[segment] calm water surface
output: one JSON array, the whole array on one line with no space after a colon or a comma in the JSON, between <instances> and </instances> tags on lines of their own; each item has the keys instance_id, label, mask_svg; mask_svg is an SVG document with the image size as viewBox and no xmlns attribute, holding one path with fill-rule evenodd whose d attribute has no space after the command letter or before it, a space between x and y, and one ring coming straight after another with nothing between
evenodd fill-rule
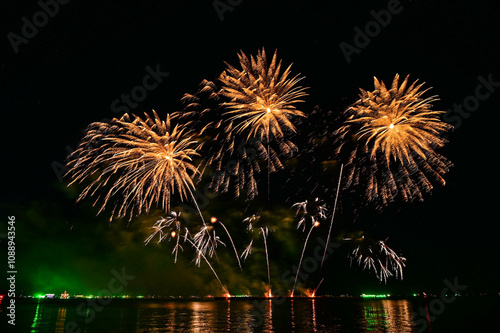
<instances>
[{"instance_id":1,"label":"calm water surface","mask_svg":"<svg viewBox=\"0 0 500 333\"><path fill-rule=\"evenodd\" d=\"M453 304L447 304L436 317L429 310L428 302L422 299L402 300L333 299L327 298L305 299L277 299L273 300L257 299L240 299L199 301L135 300L110 300L109 304L103 306L93 300L18 300L16 306L16 326L7 325L5 304L1 305L1 332L254 332L447 332L497 332L496 319L500 304L499 297L492 299L457 299Z\"/></svg>"}]
</instances>

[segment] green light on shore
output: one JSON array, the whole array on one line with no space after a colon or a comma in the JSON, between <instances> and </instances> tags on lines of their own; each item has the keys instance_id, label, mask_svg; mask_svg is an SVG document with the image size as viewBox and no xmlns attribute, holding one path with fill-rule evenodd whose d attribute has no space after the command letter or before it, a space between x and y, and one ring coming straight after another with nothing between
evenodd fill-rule
<instances>
[{"instance_id":1,"label":"green light on shore","mask_svg":"<svg viewBox=\"0 0 500 333\"><path fill-rule=\"evenodd\" d=\"M45 298L45 294L37 294L36 293L35 298Z\"/></svg>"},{"instance_id":2,"label":"green light on shore","mask_svg":"<svg viewBox=\"0 0 500 333\"><path fill-rule=\"evenodd\" d=\"M364 298L383 298L390 297L390 294L362 294L361 297Z\"/></svg>"}]
</instances>

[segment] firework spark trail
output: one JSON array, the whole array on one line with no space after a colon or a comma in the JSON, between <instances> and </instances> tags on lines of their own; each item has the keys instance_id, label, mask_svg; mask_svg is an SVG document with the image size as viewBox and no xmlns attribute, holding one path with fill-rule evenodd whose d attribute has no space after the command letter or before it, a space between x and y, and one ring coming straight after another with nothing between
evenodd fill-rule
<instances>
[{"instance_id":1,"label":"firework spark trail","mask_svg":"<svg viewBox=\"0 0 500 333\"><path fill-rule=\"evenodd\" d=\"M196 245L187 237L189 233L189 232L186 227L186 233L185 240L187 240L197 251L205 261L210 268L216 278L220 284L222 289L223 289L224 293L229 294L229 292L225 286L222 283L212 266L207 259L203 254L200 249L198 249Z\"/></svg>"},{"instance_id":2,"label":"firework spark trail","mask_svg":"<svg viewBox=\"0 0 500 333\"><path fill-rule=\"evenodd\" d=\"M248 232L253 232L254 228L254 224L258 222L260 220L260 216L258 215L253 214L253 215L243 219L243 223L247 223L247 228L246 228ZM241 256L245 261L251 253L254 239L252 238L249 244L243 252Z\"/></svg>"},{"instance_id":3,"label":"firework spark trail","mask_svg":"<svg viewBox=\"0 0 500 333\"><path fill-rule=\"evenodd\" d=\"M314 224L313 224L310 229L306 238L302 252L297 269L296 275L293 287L291 293L291 297L293 297L296 286L297 281L300 270L300 269L305 251L308 241L309 238L312 232L312 231L316 225Z\"/></svg>"},{"instance_id":4,"label":"firework spark trail","mask_svg":"<svg viewBox=\"0 0 500 333\"><path fill-rule=\"evenodd\" d=\"M324 280L324 278L322 278L318 285L314 290L313 292L313 296L315 296L317 291L321 285Z\"/></svg>"},{"instance_id":5,"label":"firework spark trail","mask_svg":"<svg viewBox=\"0 0 500 333\"><path fill-rule=\"evenodd\" d=\"M265 247L266 259L267 266L268 280L268 297L270 297L272 296L271 291L271 286L270 267L268 253L267 240L266 242L267 234L266 229L266 232L262 226L261 229L260 227L262 233Z\"/></svg>"},{"instance_id":6,"label":"firework spark trail","mask_svg":"<svg viewBox=\"0 0 500 333\"><path fill-rule=\"evenodd\" d=\"M217 245L219 243L225 246L225 245L213 231L213 237L211 232L214 227L210 225L203 225L200 230L193 236L193 240L200 252L198 252L195 261L198 266L200 265L201 257L203 255L208 255L209 257L216 256L217 262L219 262L216 251Z\"/></svg>"},{"instance_id":7,"label":"firework spark trail","mask_svg":"<svg viewBox=\"0 0 500 333\"><path fill-rule=\"evenodd\" d=\"M238 253L237 252L235 245L232 238L224 224L220 221L218 221L224 229L225 230L227 235L229 238L233 248L236 258L238 262L238 267L239 265L240 270L242 270L242 268Z\"/></svg>"},{"instance_id":8,"label":"firework spark trail","mask_svg":"<svg viewBox=\"0 0 500 333\"><path fill-rule=\"evenodd\" d=\"M361 90L360 99L343 112L344 124L335 133L338 146L335 152L341 160L345 160L346 174L344 189L355 190L360 187L366 198L366 203L373 202L380 209L399 198L406 203L415 200L423 201L423 193L433 190L431 180L441 185L445 184L443 176L453 164L437 152L435 148L441 148L446 142L443 136L452 126L440 120L440 116L445 111L433 111L431 103L437 100L437 96L421 97L430 89L420 90L423 85L415 82L408 86L408 75L399 86L399 75L395 75L391 88L387 89L384 83L374 78L375 91Z\"/></svg>"},{"instance_id":9,"label":"firework spark trail","mask_svg":"<svg viewBox=\"0 0 500 333\"><path fill-rule=\"evenodd\" d=\"M341 164L340 172L339 177L334 204L334 208L333 208L331 220L329 230L326 241L325 248L320 266L320 270L322 268L326 255L331 235L333 224L334 218L335 216L338 199L341 182L343 170L343 164Z\"/></svg>"},{"instance_id":10,"label":"firework spark trail","mask_svg":"<svg viewBox=\"0 0 500 333\"><path fill-rule=\"evenodd\" d=\"M310 205L306 199L304 202L298 202L292 205L292 209L293 208L297 209L295 216L297 216L301 213L301 217L297 225L297 230L303 225L303 231L305 231L307 221L310 220L311 224L311 229L310 229L306 238L304 244L296 274L294 285L291 292L292 298L294 293L303 258L310 236L312 232L313 228L318 227L320 224L319 219L327 219L327 210L326 205L323 201L316 197Z\"/></svg>"}]
</instances>

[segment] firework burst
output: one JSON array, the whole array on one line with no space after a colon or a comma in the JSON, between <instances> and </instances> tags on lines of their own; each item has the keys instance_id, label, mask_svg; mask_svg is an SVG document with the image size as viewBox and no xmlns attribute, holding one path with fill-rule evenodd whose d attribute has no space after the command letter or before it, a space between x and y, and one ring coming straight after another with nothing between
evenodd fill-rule
<instances>
[{"instance_id":1,"label":"firework burst","mask_svg":"<svg viewBox=\"0 0 500 333\"><path fill-rule=\"evenodd\" d=\"M306 117L303 112L296 109L295 104L302 102L302 97L306 96L305 89L297 85L302 78L291 75L291 65L282 72L282 65L275 52L269 64L264 48L254 57L249 57L242 53L238 54L241 70L228 64L215 83L207 80L202 81L197 92L193 94L185 94L182 100L184 104L184 111L173 115L184 120L188 125L196 128L201 134L211 138L204 148L206 152L204 165L213 169L211 188L216 191L225 192L234 187L236 197L245 191L248 198L253 199L258 192L256 175L262 171L258 159L267 161L268 174L284 168L280 156L290 157L298 149L289 139L289 135L297 132L293 122L294 118Z\"/></svg>"},{"instance_id":2,"label":"firework burst","mask_svg":"<svg viewBox=\"0 0 500 333\"><path fill-rule=\"evenodd\" d=\"M134 214L148 213L153 204L160 206L168 213L170 209L171 195L177 192L181 200L185 199L194 187L192 177L197 171L192 162L194 157L198 155L199 144L194 140L191 132L178 125L172 128L169 115L163 122L155 111L153 118L146 114L145 121L136 115L132 121L127 113L119 119L114 119L109 123L96 122L90 125L79 147L70 157L68 174L73 178L70 184L79 183L88 178L96 178L82 192L78 200L88 196L98 195L95 204L102 198L102 203L99 213L109 204L114 206L111 216L121 218L129 214L131 219ZM104 195L98 193L103 189ZM110 203L114 198L114 203Z\"/></svg>"},{"instance_id":3,"label":"firework burst","mask_svg":"<svg viewBox=\"0 0 500 333\"><path fill-rule=\"evenodd\" d=\"M241 68L240 70L228 64L226 69L218 79L222 84L221 95L230 100L224 104L229 109L228 113L230 124L229 129L239 134L245 134L248 139L253 137L265 142L269 142L274 139L283 139L286 131L296 132L296 128L290 120L294 117L305 117L304 113L296 109L294 103L303 102L301 98L307 95L304 88L296 85L302 79L297 76L290 77L291 65L281 74L281 61L277 62L277 51L274 54L271 62L268 66L265 50L261 49L256 58L248 57L242 52L238 55Z\"/></svg>"},{"instance_id":4,"label":"firework burst","mask_svg":"<svg viewBox=\"0 0 500 333\"><path fill-rule=\"evenodd\" d=\"M437 96L422 97L429 89L421 90L423 83L417 85L417 80L408 86L408 77L399 85L399 75L396 75L389 89L374 77L375 90L371 92L361 89L360 99L345 111L343 115L345 122L336 132L339 145L336 153L340 154L345 163L346 172L344 188L355 188L367 183L365 194L368 200L376 203L379 208L395 201L398 196L404 201L423 200L423 193L430 191L432 187L431 180L443 186L445 182L442 177L452 165L446 158L436 153L435 149L442 147L445 141L441 135L452 127L441 121L439 116L445 112L431 110L431 103L437 100Z\"/></svg>"},{"instance_id":5,"label":"firework burst","mask_svg":"<svg viewBox=\"0 0 500 333\"><path fill-rule=\"evenodd\" d=\"M182 252L184 250L180 244L181 232L182 234L181 222L179 218L182 212L173 212L173 211L168 214L166 218L160 217L151 228L153 231L151 234L144 242L146 245L157 235L159 236L158 243L159 243L165 240L175 239L176 244L173 249L172 254L175 254L174 261L176 264L178 255L179 248ZM184 238L186 238L188 234L184 234Z\"/></svg>"},{"instance_id":6,"label":"firework burst","mask_svg":"<svg viewBox=\"0 0 500 333\"><path fill-rule=\"evenodd\" d=\"M386 282L389 277L394 276L397 278L403 279L403 267L405 267L406 258L400 256L394 251L386 245L385 241L374 241L362 236L353 241L358 244L349 255L350 262L356 261L358 265L364 269L372 269L379 280Z\"/></svg>"},{"instance_id":7,"label":"firework burst","mask_svg":"<svg viewBox=\"0 0 500 333\"><path fill-rule=\"evenodd\" d=\"M300 213L300 219L297 225L298 230L302 225L302 231L304 232L306 227L307 221L310 221L312 226L320 220L326 219L327 215L327 210L326 205L320 198L315 198L313 202L309 203L306 199L304 202L297 202L291 206L296 209L296 218Z\"/></svg>"}]
</instances>

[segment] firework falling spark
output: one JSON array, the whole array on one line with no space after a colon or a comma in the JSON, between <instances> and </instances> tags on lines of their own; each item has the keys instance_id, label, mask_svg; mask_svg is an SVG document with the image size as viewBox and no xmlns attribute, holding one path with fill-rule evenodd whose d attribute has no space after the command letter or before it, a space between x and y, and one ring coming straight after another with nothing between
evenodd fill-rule
<instances>
[{"instance_id":1,"label":"firework falling spark","mask_svg":"<svg viewBox=\"0 0 500 333\"><path fill-rule=\"evenodd\" d=\"M211 223L213 224L218 222L223 228L228 236L234 251L236 258L238 262L238 267L239 265L240 270L242 270L241 263L235 245L231 236L228 230L222 221L218 220L216 217L212 217L211 219Z\"/></svg>"},{"instance_id":2,"label":"firework falling spark","mask_svg":"<svg viewBox=\"0 0 500 333\"><path fill-rule=\"evenodd\" d=\"M170 116L163 122L154 110L152 117L146 114L144 120L134 115L132 121L127 113L119 119L114 119L109 123L96 122L90 125L78 149L70 155L68 174L73 178L70 184L80 183L86 179L96 177L81 193L78 200L88 196L98 195L95 204L102 198L102 204L99 213L115 198L111 219L115 216L121 218L129 214L131 219L135 212L138 216L143 212L148 213L153 204L160 205L168 213L170 209L171 197L176 191L181 200L185 200L188 193L193 197L191 189L195 189L192 178L197 172L196 167L192 164L193 158L198 155L199 144L193 139L193 133L179 125L171 126ZM101 189L105 192L104 197L98 194Z\"/></svg>"},{"instance_id":3,"label":"firework falling spark","mask_svg":"<svg viewBox=\"0 0 500 333\"><path fill-rule=\"evenodd\" d=\"M223 291L224 295L230 295L230 294L226 286L224 286L216 272L208 260L202 252L202 250L196 246L196 244L191 240L189 236L190 236L188 229L186 227L185 232L185 240L189 242L197 251L198 255L202 257L205 261L209 267L220 284Z\"/></svg>"},{"instance_id":4,"label":"firework falling spark","mask_svg":"<svg viewBox=\"0 0 500 333\"><path fill-rule=\"evenodd\" d=\"M310 205L306 199L304 202L297 202L291 206L296 209L296 217L301 213L301 217L297 225L297 230L302 226L304 232L308 220L313 224L320 219L326 219L327 210L325 204L319 198L315 198L315 199Z\"/></svg>"},{"instance_id":5,"label":"firework falling spark","mask_svg":"<svg viewBox=\"0 0 500 333\"><path fill-rule=\"evenodd\" d=\"M172 252L175 256L174 259L174 263L178 262L177 261L178 253L179 248L182 252L184 250L180 244L181 232L181 223L179 218L181 214L181 212L178 213L173 211L168 214L166 219L162 217L151 227L154 231L144 242L146 246L156 235L159 235L158 243L159 243L170 237L170 239L176 239L176 244Z\"/></svg>"},{"instance_id":6,"label":"firework falling spark","mask_svg":"<svg viewBox=\"0 0 500 333\"><path fill-rule=\"evenodd\" d=\"M361 90L360 99L344 112L345 123L336 131L338 146L336 151L345 161L346 174L344 188L356 188L366 184L365 195L368 201L375 202L379 208L395 201L398 196L404 201L423 200L423 194L433 188L431 180L443 185L446 183L442 177L453 164L434 150L441 147L446 143L442 135L452 127L439 119L443 111L433 111L431 103L437 100L437 96L422 97L429 89L421 90L423 83L418 85L416 80L408 87L408 76L399 86L399 75L396 75L389 89L381 82L374 78L375 91Z\"/></svg>"},{"instance_id":7,"label":"firework falling spark","mask_svg":"<svg viewBox=\"0 0 500 333\"><path fill-rule=\"evenodd\" d=\"M200 266L201 258L206 256L213 257L214 253L216 256L216 249L218 244L225 245L215 233L215 229L213 225L209 225L203 224L200 229L193 237L193 242L198 250L195 261L196 265Z\"/></svg>"},{"instance_id":8,"label":"firework falling spark","mask_svg":"<svg viewBox=\"0 0 500 333\"><path fill-rule=\"evenodd\" d=\"M296 275L293 287L291 291L291 296L293 297L295 290L300 269L307 244L312 231L315 227L319 227L320 224L319 219L326 219L327 210L325 205L321 199L316 198L308 208L308 201L300 202L296 203L291 207L297 209L296 216L300 213L302 214L301 218L298 223L297 230L302 224L304 232L305 230L306 221L311 221L311 227L307 235L303 248L297 269Z\"/></svg>"},{"instance_id":9,"label":"firework falling spark","mask_svg":"<svg viewBox=\"0 0 500 333\"><path fill-rule=\"evenodd\" d=\"M263 223L260 216L253 214L242 221L247 224L246 230L252 233L256 230L258 230L258 234L262 235L265 250L266 262L268 278L268 290L266 293L266 297L272 297L271 288L270 265L268 251L267 241L268 235L270 230L268 226ZM243 252L241 256L246 260L251 252L253 244L253 237L251 242Z\"/></svg>"},{"instance_id":10,"label":"firework falling spark","mask_svg":"<svg viewBox=\"0 0 500 333\"><path fill-rule=\"evenodd\" d=\"M247 224L247 228L246 226L247 231L253 234L254 228L255 226L258 230L259 229L260 221L261 216L257 215L254 214L244 219L243 222ZM241 256L245 261L247 258L251 253L254 239L253 240L253 236L249 244L243 252ZM263 226L265 231L267 230L268 232L267 226Z\"/></svg>"},{"instance_id":11,"label":"firework falling spark","mask_svg":"<svg viewBox=\"0 0 500 333\"><path fill-rule=\"evenodd\" d=\"M403 267L405 267L406 258L400 256L394 251L386 245L384 241L372 241L363 236L354 241L359 244L355 248L349 255L350 262L356 261L361 268L371 270L372 269L377 277L381 282L383 279L386 284L388 277L394 276L397 278L403 279Z\"/></svg>"}]
</instances>

